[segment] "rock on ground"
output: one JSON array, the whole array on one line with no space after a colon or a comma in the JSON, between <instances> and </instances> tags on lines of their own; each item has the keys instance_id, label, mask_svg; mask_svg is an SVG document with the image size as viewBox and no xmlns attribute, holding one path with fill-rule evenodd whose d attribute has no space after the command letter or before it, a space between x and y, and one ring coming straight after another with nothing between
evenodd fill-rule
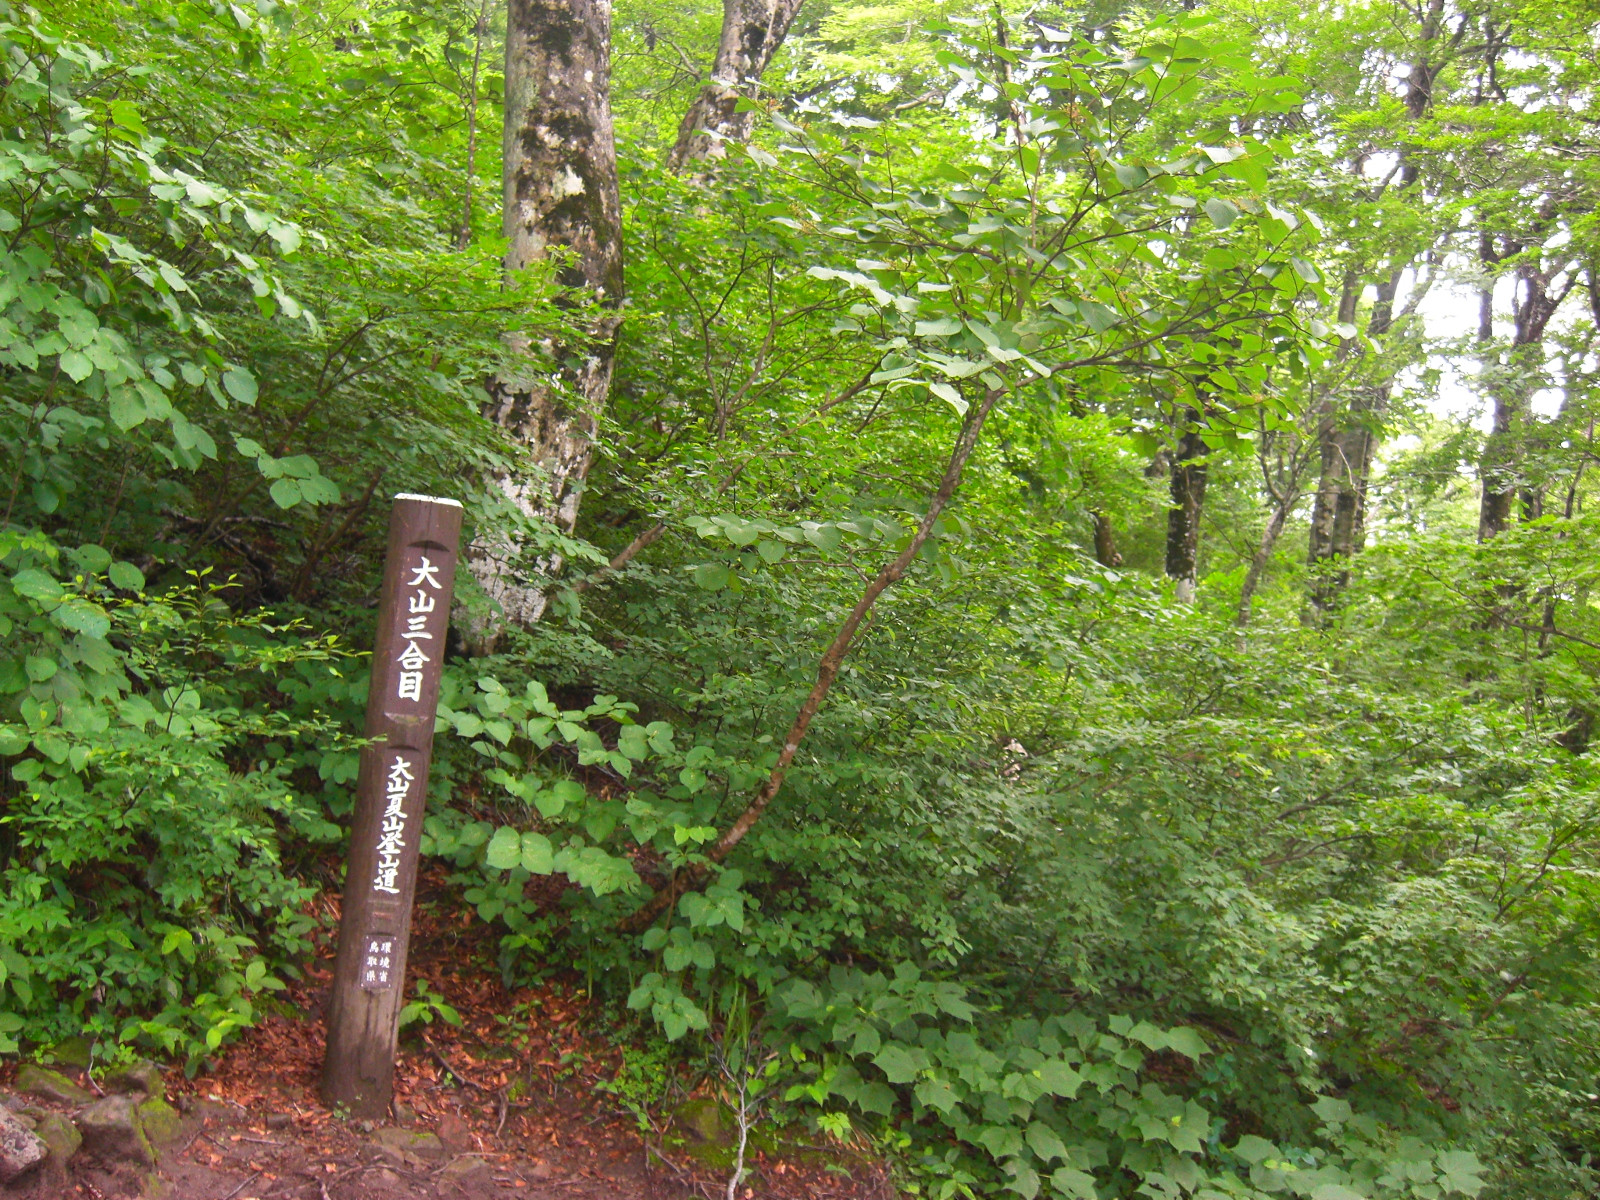
<instances>
[{"instance_id":1,"label":"rock on ground","mask_svg":"<svg viewBox=\"0 0 1600 1200\"><path fill-rule=\"evenodd\" d=\"M125 1095L113 1095L89 1105L78 1114L77 1121L86 1149L103 1160L129 1162L152 1166L155 1162L155 1154L140 1122L138 1110L132 1097Z\"/></svg>"},{"instance_id":2,"label":"rock on ground","mask_svg":"<svg viewBox=\"0 0 1600 1200\"><path fill-rule=\"evenodd\" d=\"M164 1083L159 1068L147 1061L140 1061L108 1073L102 1081L102 1085L106 1091L114 1093L140 1092L149 1097L162 1098L165 1094Z\"/></svg>"},{"instance_id":3,"label":"rock on ground","mask_svg":"<svg viewBox=\"0 0 1600 1200\"><path fill-rule=\"evenodd\" d=\"M0 1107L0 1182L8 1182L29 1170L45 1159L48 1153L48 1147L22 1120L5 1108Z\"/></svg>"},{"instance_id":4,"label":"rock on ground","mask_svg":"<svg viewBox=\"0 0 1600 1200\"><path fill-rule=\"evenodd\" d=\"M16 1074L15 1087L22 1093L63 1105L76 1105L86 1103L94 1098L90 1093L60 1073L28 1062L21 1066Z\"/></svg>"},{"instance_id":5,"label":"rock on ground","mask_svg":"<svg viewBox=\"0 0 1600 1200\"><path fill-rule=\"evenodd\" d=\"M75 1125L66 1117L53 1112L43 1112L36 1119L35 1133L48 1148L51 1163L64 1168L82 1146L82 1136Z\"/></svg>"}]
</instances>

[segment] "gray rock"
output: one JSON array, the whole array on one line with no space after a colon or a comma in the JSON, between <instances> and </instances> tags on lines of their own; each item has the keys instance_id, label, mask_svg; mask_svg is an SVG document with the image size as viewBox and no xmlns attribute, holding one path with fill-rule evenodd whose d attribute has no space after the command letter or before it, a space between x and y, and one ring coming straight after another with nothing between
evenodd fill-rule
<instances>
[{"instance_id":1,"label":"gray rock","mask_svg":"<svg viewBox=\"0 0 1600 1200\"><path fill-rule=\"evenodd\" d=\"M30 1063L19 1068L15 1082L16 1088L25 1094L66 1105L76 1105L86 1103L94 1098L91 1093L74 1083L61 1073Z\"/></svg>"},{"instance_id":2,"label":"gray rock","mask_svg":"<svg viewBox=\"0 0 1600 1200\"><path fill-rule=\"evenodd\" d=\"M154 1147L165 1147L180 1140L184 1132L183 1120L175 1109L161 1097L151 1097L138 1104L136 1110L140 1124L147 1138Z\"/></svg>"},{"instance_id":3,"label":"gray rock","mask_svg":"<svg viewBox=\"0 0 1600 1200\"><path fill-rule=\"evenodd\" d=\"M92 1044L88 1038L76 1035L52 1046L47 1053L54 1064L87 1071L92 1060Z\"/></svg>"},{"instance_id":4,"label":"gray rock","mask_svg":"<svg viewBox=\"0 0 1600 1200\"><path fill-rule=\"evenodd\" d=\"M439 1173L439 1181L443 1184L459 1183L488 1172L490 1168L481 1156L474 1154L463 1154L452 1159Z\"/></svg>"},{"instance_id":5,"label":"gray rock","mask_svg":"<svg viewBox=\"0 0 1600 1200\"><path fill-rule=\"evenodd\" d=\"M459 1155L470 1153L477 1149L470 1128L462 1118L454 1114L447 1114L440 1118L435 1127L437 1134L447 1149Z\"/></svg>"},{"instance_id":6,"label":"gray rock","mask_svg":"<svg viewBox=\"0 0 1600 1200\"><path fill-rule=\"evenodd\" d=\"M248 1116L248 1110L231 1101L201 1099L190 1106L190 1113L197 1119L203 1122L213 1121L222 1126L230 1126L242 1123Z\"/></svg>"},{"instance_id":7,"label":"gray rock","mask_svg":"<svg viewBox=\"0 0 1600 1200\"><path fill-rule=\"evenodd\" d=\"M49 1151L45 1142L8 1110L0 1108L0 1182L7 1182L29 1170L45 1159Z\"/></svg>"},{"instance_id":8,"label":"gray rock","mask_svg":"<svg viewBox=\"0 0 1600 1200\"><path fill-rule=\"evenodd\" d=\"M140 1060L128 1066L116 1069L106 1074L102 1081L102 1086L107 1092L116 1093L140 1092L149 1097L165 1098L164 1082L160 1070L152 1063Z\"/></svg>"},{"instance_id":9,"label":"gray rock","mask_svg":"<svg viewBox=\"0 0 1600 1200\"><path fill-rule=\"evenodd\" d=\"M82 1144L83 1138L75 1125L65 1117L55 1113L47 1113L38 1119L35 1132L48 1148L52 1164L63 1167L75 1156Z\"/></svg>"},{"instance_id":10,"label":"gray rock","mask_svg":"<svg viewBox=\"0 0 1600 1200\"><path fill-rule=\"evenodd\" d=\"M731 1142L732 1132L727 1121L724 1106L714 1099L696 1097L679 1106L673 1115L674 1121L681 1131L700 1144L709 1145L725 1145Z\"/></svg>"},{"instance_id":11,"label":"gray rock","mask_svg":"<svg viewBox=\"0 0 1600 1200\"><path fill-rule=\"evenodd\" d=\"M402 1166L419 1166L442 1161L447 1157L446 1148L437 1136L433 1133L395 1127L386 1127L377 1129L371 1142L379 1155L389 1161Z\"/></svg>"},{"instance_id":12,"label":"gray rock","mask_svg":"<svg viewBox=\"0 0 1600 1200\"><path fill-rule=\"evenodd\" d=\"M82 1134L85 1148L97 1156L108 1161L131 1162L153 1167L156 1156L144 1131L133 1098L127 1095L113 1095L86 1106L78 1115L77 1124Z\"/></svg>"}]
</instances>

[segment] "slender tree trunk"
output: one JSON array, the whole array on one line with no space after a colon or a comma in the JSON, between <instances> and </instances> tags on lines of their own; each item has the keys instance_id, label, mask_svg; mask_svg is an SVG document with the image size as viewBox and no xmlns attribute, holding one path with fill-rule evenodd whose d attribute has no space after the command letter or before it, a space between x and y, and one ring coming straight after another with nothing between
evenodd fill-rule
<instances>
[{"instance_id":1,"label":"slender tree trunk","mask_svg":"<svg viewBox=\"0 0 1600 1200\"><path fill-rule=\"evenodd\" d=\"M505 336L512 366L491 382L487 414L527 453L524 468L495 477L494 483L524 516L573 531L581 488L590 463L594 426L609 394L623 285L620 209L612 117L609 100L610 0L510 0L508 8L503 156L503 224L510 243L505 266L511 274L556 253L562 257L557 279L583 333L576 344L535 346L527 332L513 331ZM515 534L482 530L470 552L470 567L487 594L501 605L509 622L525 626L537 621L547 603L545 586L526 580L525 546ZM560 567L560 557L549 556L532 573L548 576Z\"/></svg>"},{"instance_id":2,"label":"slender tree trunk","mask_svg":"<svg viewBox=\"0 0 1600 1200\"><path fill-rule=\"evenodd\" d=\"M1321 465L1309 533L1308 559L1312 574L1309 621L1320 624L1335 607L1349 579L1349 562L1363 549L1368 485L1376 441L1376 429L1386 414L1393 386L1387 380L1356 391L1342 419L1334 415L1331 405L1320 429ZM1429 0L1420 11L1420 45L1406 82L1405 105L1409 119L1417 121L1430 109L1434 84L1443 65L1430 59L1442 27L1444 0ZM1378 340L1392 328L1395 299L1406 261L1392 262L1388 278L1378 285L1378 295L1368 322L1368 338ZM1359 292L1354 272L1346 276L1340 307L1340 322L1353 324ZM1416 183L1421 171L1404 144L1396 191L1403 194ZM1349 339L1339 346L1340 361L1353 351Z\"/></svg>"},{"instance_id":3,"label":"slender tree trunk","mask_svg":"<svg viewBox=\"0 0 1600 1200\"><path fill-rule=\"evenodd\" d=\"M750 95L783 42L803 0L724 0L724 13L719 42L709 81L704 85L683 118L675 144L669 156L669 167L678 171L691 162L724 156L726 141L741 142L749 137L753 114L737 111L738 100Z\"/></svg>"},{"instance_id":4,"label":"slender tree trunk","mask_svg":"<svg viewBox=\"0 0 1600 1200\"><path fill-rule=\"evenodd\" d=\"M1004 391L990 388L980 403L969 410L954 443L944 473L912 538L896 557L881 568L846 617L819 661L816 681L797 712L767 780L741 814L706 852L710 864L723 862L759 820L779 791L810 725L829 694L859 628L880 595L903 577L930 535L937 520L958 489L966 464L979 440L985 422ZM624 929L637 930L647 927L686 891L699 886L709 875L709 866L700 863L675 875L669 883L620 924Z\"/></svg>"},{"instance_id":5,"label":"slender tree trunk","mask_svg":"<svg viewBox=\"0 0 1600 1200\"><path fill-rule=\"evenodd\" d=\"M468 134L463 189L463 203L462 220L457 239L457 250L464 250L471 243L474 193L476 181L477 119L481 59L488 28L488 12L489 0L482 0L475 28L474 55L470 74L467 113Z\"/></svg>"},{"instance_id":6,"label":"slender tree trunk","mask_svg":"<svg viewBox=\"0 0 1600 1200\"><path fill-rule=\"evenodd\" d=\"M1253 597L1287 521L1288 517L1299 497L1297 490L1275 500L1271 514L1253 555L1242 586L1236 622L1241 629L1249 624L1251 614Z\"/></svg>"},{"instance_id":7,"label":"slender tree trunk","mask_svg":"<svg viewBox=\"0 0 1600 1200\"><path fill-rule=\"evenodd\" d=\"M1385 417L1392 389L1388 381L1357 389L1342 418L1327 417L1320 428L1321 464L1310 529L1308 559L1313 574L1311 604L1318 623L1330 613L1349 580L1349 563L1364 547L1368 484L1376 443L1375 428ZM1368 336L1375 341L1388 332L1393 323L1393 306L1403 269L1395 267L1379 289L1368 323ZM1348 283L1341 301L1341 320L1348 322L1354 318L1354 294Z\"/></svg>"},{"instance_id":8,"label":"slender tree trunk","mask_svg":"<svg viewBox=\"0 0 1600 1200\"><path fill-rule=\"evenodd\" d=\"M1508 529L1519 490L1527 492L1527 515L1535 516L1542 507L1542 495L1534 498L1535 489L1524 480L1522 460L1529 403L1543 373L1543 338L1549 322L1573 285L1570 281L1554 293L1549 288L1556 272L1525 263L1517 268L1513 341L1505 363L1491 365L1490 390L1494 405L1493 425L1480 461L1482 488L1478 539L1485 542Z\"/></svg>"},{"instance_id":9,"label":"slender tree trunk","mask_svg":"<svg viewBox=\"0 0 1600 1200\"><path fill-rule=\"evenodd\" d=\"M1107 514L1095 510L1092 514L1094 525L1094 543L1096 560L1103 566L1110 568L1120 567L1124 560L1116 547L1113 527Z\"/></svg>"},{"instance_id":10,"label":"slender tree trunk","mask_svg":"<svg viewBox=\"0 0 1600 1200\"><path fill-rule=\"evenodd\" d=\"M1192 603L1196 592L1199 531L1208 471L1205 455L1209 452L1198 430L1190 429L1183 434L1171 463L1170 489L1171 503L1168 514L1168 529L1166 547L1166 574L1175 581L1175 595L1179 603ZM1189 424L1198 421L1201 414L1190 408L1184 418Z\"/></svg>"}]
</instances>

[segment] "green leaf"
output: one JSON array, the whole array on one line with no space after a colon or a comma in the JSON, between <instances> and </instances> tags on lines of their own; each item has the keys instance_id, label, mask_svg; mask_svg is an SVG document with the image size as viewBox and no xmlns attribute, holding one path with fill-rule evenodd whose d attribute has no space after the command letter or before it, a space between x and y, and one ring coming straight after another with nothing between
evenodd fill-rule
<instances>
[{"instance_id":1,"label":"green leaf","mask_svg":"<svg viewBox=\"0 0 1600 1200\"><path fill-rule=\"evenodd\" d=\"M914 1090L915 1097L924 1105L948 1115L955 1107L959 1099L951 1083L942 1079L925 1079L918 1082Z\"/></svg>"},{"instance_id":2,"label":"green leaf","mask_svg":"<svg viewBox=\"0 0 1600 1200\"><path fill-rule=\"evenodd\" d=\"M1023 1150L1023 1141L1021 1133L1015 1126L992 1124L983 1128L978 1137L979 1143L985 1147L994 1158L998 1159L1017 1155Z\"/></svg>"},{"instance_id":3,"label":"green leaf","mask_svg":"<svg viewBox=\"0 0 1600 1200\"><path fill-rule=\"evenodd\" d=\"M783 558L785 553L785 547L783 543L775 540L763 539L756 546L757 552L761 559L769 565L775 564Z\"/></svg>"},{"instance_id":4,"label":"green leaf","mask_svg":"<svg viewBox=\"0 0 1600 1200\"><path fill-rule=\"evenodd\" d=\"M137 107L133 103L123 100L114 100L109 103L108 108L112 124L141 136L146 135L147 131Z\"/></svg>"},{"instance_id":5,"label":"green leaf","mask_svg":"<svg viewBox=\"0 0 1600 1200\"><path fill-rule=\"evenodd\" d=\"M116 387L111 390L108 399L108 412L114 424L124 432L133 429L146 420L148 414L143 400L135 389L127 387Z\"/></svg>"},{"instance_id":6,"label":"green leaf","mask_svg":"<svg viewBox=\"0 0 1600 1200\"><path fill-rule=\"evenodd\" d=\"M650 749L646 728L638 725L625 725L618 731L618 749L631 760L640 761L647 757Z\"/></svg>"},{"instance_id":7,"label":"green leaf","mask_svg":"<svg viewBox=\"0 0 1600 1200\"><path fill-rule=\"evenodd\" d=\"M967 401L953 385L942 382L935 382L928 384L930 392L948 403L954 408L958 415L965 416L969 406Z\"/></svg>"},{"instance_id":8,"label":"green leaf","mask_svg":"<svg viewBox=\"0 0 1600 1200\"><path fill-rule=\"evenodd\" d=\"M270 486L270 495L275 504L284 509L292 508L301 502L302 494L299 482L289 478L279 478Z\"/></svg>"},{"instance_id":9,"label":"green leaf","mask_svg":"<svg viewBox=\"0 0 1600 1200\"><path fill-rule=\"evenodd\" d=\"M554 850L548 838L536 832L524 832L521 836L520 865L532 875L549 875L553 870Z\"/></svg>"},{"instance_id":10,"label":"green leaf","mask_svg":"<svg viewBox=\"0 0 1600 1200\"><path fill-rule=\"evenodd\" d=\"M1008 1163L1006 1169L1013 1174L1013 1180L1008 1186L1008 1190L1016 1193L1026 1200L1034 1200L1039 1191L1040 1179L1035 1169L1015 1159L1012 1163Z\"/></svg>"},{"instance_id":11,"label":"green leaf","mask_svg":"<svg viewBox=\"0 0 1600 1200\"><path fill-rule=\"evenodd\" d=\"M1445 1150L1437 1155L1436 1161L1443 1182L1448 1189L1474 1197L1484 1188L1484 1181L1481 1177L1484 1167L1476 1155L1472 1152L1459 1150Z\"/></svg>"},{"instance_id":12,"label":"green leaf","mask_svg":"<svg viewBox=\"0 0 1600 1200\"><path fill-rule=\"evenodd\" d=\"M1044 1123L1036 1121L1029 1125L1026 1135L1027 1145L1041 1161L1046 1162L1053 1158L1068 1159L1069 1155L1067 1148L1057 1133Z\"/></svg>"},{"instance_id":13,"label":"green leaf","mask_svg":"<svg viewBox=\"0 0 1600 1200\"><path fill-rule=\"evenodd\" d=\"M1063 1166L1052 1173L1050 1181L1057 1194L1070 1200L1099 1200L1093 1176L1081 1170Z\"/></svg>"},{"instance_id":14,"label":"green leaf","mask_svg":"<svg viewBox=\"0 0 1600 1200\"><path fill-rule=\"evenodd\" d=\"M52 611L51 617L65 628L92 638L104 638L109 631L110 625L109 617L100 606L85 600L72 598L66 600Z\"/></svg>"},{"instance_id":15,"label":"green leaf","mask_svg":"<svg viewBox=\"0 0 1600 1200\"><path fill-rule=\"evenodd\" d=\"M1234 1154L1252 1164L1258 1163L1270 1156L1276 1155L1278 1151L1274 1144L1256 1135L1244 1135L1232 1150Z\"/></svg>"},{"instance_id":16,"label":"green leaf","mask_svg":"<svg viewBox=\"0 0 1600 1200\"><path fill-rule=\"evenodd\" d=\"M94 367L88 356L79 350L69 350L61 353L59 360L61 370L75 382L81 383L93 373Z\"/></svg>"},{"instance_id":17,"label":"green leaf","mask_svg":"<svg viewBox=\"0 0 1600 1200\"><path fill-rule=\"evenodd\" d=\"M124 561L117 561L110 564L107 570L109 580L113 586L123 590L137 592L143 591L146 582L142 571L132 564Z\"/></svg>"},{"instance_id":18,"label":"green leaf","mask_svg":"<svg viewBox=\"0 0 1600 1200\"><path fill-rule=\"evenodd\" d=\"M223 373L221 380L223 387L234 400L248 406L256 403L258 396L258 385L253 375L243 366L233 366Z\"/></svg>"},{"instance_id":19,"label":"green leaf","mask_svg":"<svg viewBox=\"0 0 1600 1200\"><path fill-rule=\"evenodd\" d=\"M1218 198L1207 199L1204 205L1204 209L1211 220L1219 229L1226 229L1239 217L1239 211L1233 203L1227 200Z\"/></svg>"},{"instance_id":20,"label":"green leaf","mask_svg":"<svg viewBox=\"0 0 1600 1200\"><path fill-rule=\"evenodd\" d=\"M1149 177L1149 173L1144 167L1130 164L1114 164L1113 169L1116 177L1124 188L1133 189L1140 187Z\"/></svg>"},{"instance_id":21,"label":"green leaf","mask_svg":"<svg viewBox=\"0 0 1600 1200\"><path fill-rule=\"evenodd\" d=\"M1165 1039L1166 1046L1197 1062L1201 1057L1210 1052L1209 1048L1197 1030L1187 1026L1180 1026L1166 1032Z\"/></svg>"},{"instance_id":22,"label":"green leaf","mask_svg":"<svg viewBox=\"0 0 1600 1200\"><path fill-rule=\"evenodd\" d=\"M14 591L23 596L42 602L50 602L59 601L65 593L59 582L44 572L32 567L18 572L12 576L11 585Z\"/></svg>"},{"instance_id":23,"label":"green leaf","mask_svg":"<svg viewBox=\"0 0 1600 1200\"><path fill-rule=\"evenodd\" d=\"M898 1044L890 1044L882 1049L873 1060L891 1083L904 1084L912 1082L919 1071L927 1065L925 1052L918 1048L907 1048Z\"/></svg>"},{"instance_id":24,"label":"green leaf","mask_svg":"<svg viewBox=\"0 0 1600 1200\"><path fill-rule=\"evenodd\" d=\"M826 553L838 548L842 541L842 534L836 526L831 524L821 525L811 522L804 522L801 526L803 537Z\"/></svg>"},{"instance_id":25,"label":"green leaf","mask_svg":"<svg viewBox=\"0 0 1600 1200\"><path fill-rule=\"evenodd\" d=\"M709 591L719 591L727 587L732 574L726 565L718 563L706 563L696 567L693 572L693 581L700 587Z\"/></svg>"},{"instance_id":26,"label":"green leaf","mask_svg":"<svg viewBox=\"0 0 1600 1200\"><path fill-rule=\"evenodd\" d=\"M1037 1069L1043 1086L1049 1094L1068 1099L1073 1098L1083 1083L1083 1076L1068 1064L1060 1059L1051 1059L1039 1065Z\"/></svg>"},{"instance_id":27,"label":"green leaf","mask_svg":"<svg viewBox=\"0 0 1600 1200\"><path fill-rule=\"evenodd\" d=\"M488 845L485 855L485 863L494 869L505 870L520 864L522 836L517 830L510 827L501 827L495 832Z\"/></svg>"}]
</instances>

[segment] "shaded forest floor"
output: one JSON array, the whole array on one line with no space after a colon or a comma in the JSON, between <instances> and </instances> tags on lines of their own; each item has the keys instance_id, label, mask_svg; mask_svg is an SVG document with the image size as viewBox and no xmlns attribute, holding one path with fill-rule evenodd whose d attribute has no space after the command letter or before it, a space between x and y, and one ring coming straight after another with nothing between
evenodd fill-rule
<instances>
[{"instance_id":1,"label":"shaded forest floor","mask_svg":"<svg viewBox=\"0 0 1600 1200\"><path fill-rule=\"evenodd\" d=\"M463 1018L459 1027L438 1019L403 1030L391 1122L343 1120L323 1107L316 1093L324 1046L321 1012L332 975L332 937L320 938L316 954L271 1014L225 1049L213 1069L186 1080L179 1069L166 1072L168 1096L184 1115L185 1133L160 1156L159 1181L79 1153L66 1179L42 1175L0 1193L39 1200L63 1197L109 1200L158 1195L167 1200L467 1200L509 1196L555 1200L685 1200L726 1196L732 1154L729 1122L699 1082L661 1065L648 1046L630 1046L602 1028L576 977L507 992L493 963L494 936L432 875L421 880L407 996L421 979ZM816 1145L802 1133L765 1129L749 1157L739 1196L792 1200L894 1200L898 1195L883 1164L849 1147Z\"/></svg>"}]
</instances>

